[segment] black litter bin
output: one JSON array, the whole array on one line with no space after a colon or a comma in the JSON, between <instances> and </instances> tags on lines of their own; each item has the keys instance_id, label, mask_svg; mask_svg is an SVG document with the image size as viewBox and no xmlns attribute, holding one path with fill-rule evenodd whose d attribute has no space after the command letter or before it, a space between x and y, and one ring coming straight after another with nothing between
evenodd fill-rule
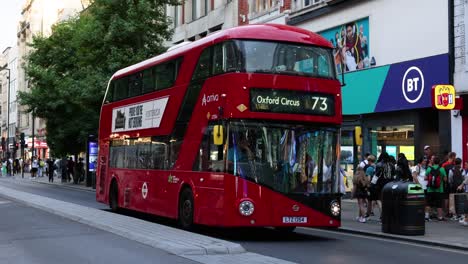
<instances>
[{"instance_id":1,"label":"black litter bin","mask_svg":"<svg viewBox=\"0 0 468 264\"><path fill-rule=\"evenodd\" d=\"M455 195L454 193L455 210L457 215L466 214L468 213L468 206L467 197L468 193L456 193Z\"/></svg>"},{"instance_id":2,"label":"black litter bin","mask_svg":"<svg viewBox=\"0 0 468 264\"><path fill-rule=\"evenodd\" d=\"M424 216L425 204L425 196L421 185L410 182L395 181L385 185L382 190L382 232L404 235L425 235L425 220Z\"/></svg>"}]
</instances>

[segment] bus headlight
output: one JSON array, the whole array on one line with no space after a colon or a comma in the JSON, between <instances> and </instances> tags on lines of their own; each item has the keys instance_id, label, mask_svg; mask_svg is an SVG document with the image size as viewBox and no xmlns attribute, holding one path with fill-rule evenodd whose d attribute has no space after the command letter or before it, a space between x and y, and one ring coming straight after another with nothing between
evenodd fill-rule
<instances>
[{"instance_id":1,"label":"bus headlight","mask_svg":"<svg viewBox=\"0 0 468 264\"><path fill-rule=\"evenodd\" d=\"M336 216L340 215L341 209L340 204L336 201L335 200L330 203L330 209L333 216Z\"/></svg>"},{"instance_id":2,"label":"bus headlight","mask_svg":"<svg viewBox=\"0 0 468 264\"><path fill-rule=\"evenodd\" d=\"M253 214L254 210L254 205L251 201L245 200L239 204L239 211L241 215L245 216L249 216Z\"/></svg>"}]
</instances>

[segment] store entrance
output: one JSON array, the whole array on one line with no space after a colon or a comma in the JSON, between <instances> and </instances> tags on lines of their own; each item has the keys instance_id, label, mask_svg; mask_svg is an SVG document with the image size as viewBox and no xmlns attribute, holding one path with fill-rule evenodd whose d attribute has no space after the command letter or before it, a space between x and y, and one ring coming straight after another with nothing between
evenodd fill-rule
<instances>
[{"instance_id":1,"label":"store entrance","mask_svg":"<svg viewBox=\"0 0 468 264\"><path fill-rule=\"evenodd\" d=\"M391 157L392 155L395 159L399 153L404 153L407 159L414 162L415 156L414 128L414 125L400 125L398 126L387 126L371 127L368 129L369 133L370 145L370 149L372 154L376 154L378 158L383 151L386 151Z\"/></svg>"}]
</instances>

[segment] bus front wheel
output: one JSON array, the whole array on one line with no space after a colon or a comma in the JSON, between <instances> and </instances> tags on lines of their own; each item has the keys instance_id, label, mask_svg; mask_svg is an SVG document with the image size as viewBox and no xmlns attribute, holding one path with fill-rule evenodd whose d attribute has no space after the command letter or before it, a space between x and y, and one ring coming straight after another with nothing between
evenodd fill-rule
<instances>
[{"instance_id":1,"label":"bus front wheel","mask_svg":"<svg viewBox=\"0 0 468 264\"><path fill-rule=\"evenodd\" d=\"M183 189L180 195L179 202L179 216L178 218L180 226L184 229L191 229L193 226L194 203L193 198L193 194L190 188L187 188Z\"/></svg>"},{"instance_id":2,"label":"bus front wheel","mask_svg":"<svg viewBox=\"0 0 468 264\"><path fill-rule=\"evenodd\" d=\"M118 188L116 182L112 182L109 194L109 206L112 212L117 212L119 208L118 205Z\"/></svg>"}]
</instances>

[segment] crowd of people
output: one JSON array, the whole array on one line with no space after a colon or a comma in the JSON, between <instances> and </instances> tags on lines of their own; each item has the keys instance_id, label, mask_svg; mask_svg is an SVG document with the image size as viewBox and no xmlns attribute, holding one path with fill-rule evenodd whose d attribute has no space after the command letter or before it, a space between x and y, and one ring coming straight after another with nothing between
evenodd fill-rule
<instances>
[{"instance_id":1,"label":"crowd of people","mask_svg":"<svg viewBox=\"0 0 468 264\"><path fill-rule=\"evenodd\" d=\"M353 178L353 189L352 193L353 197L357 199L359 208L357 221L364 223L374 214L374 209L381 210L381 203L382 189L388 182L401 180L402 181L410 181L421 185L424 190L425 196L425 217L426 221L444 221L448 219L455 221L459 221L463 226L468 226L468 216L466 210L464 214L457 214L455 207L454 197L456 193L468 192L468 161L466 161L462 167L462 160L456 156L455 152L450 152L442 159L433 153L430 146L426 145L424 148L424 156L416 160L415 166L409 162L404 153L399 153L396 158L385 152L381 153L377 160L373 154L366 153L364 160L360 162Z\"/></svg>"},{"instance_id":2,"label":"crowd of people","mask_svg":"<svg viewBox=\"0 0 468 264\"><path fill-rule=\"evenodd\" d=\"M79 158L77 163L74 161L72 157L59 159L47 158L49 159L44 160L35 156L33 158L25 161L22 159L2 159L2 176L14 176L23 172L30 172L30 179L47 176L49 178L49 182L53 182L55 178L60 178L62 182L69 182L73 181L74 185L84 181L85 173L84 162L83 158Z\"/></svg>"}]
</instances>

